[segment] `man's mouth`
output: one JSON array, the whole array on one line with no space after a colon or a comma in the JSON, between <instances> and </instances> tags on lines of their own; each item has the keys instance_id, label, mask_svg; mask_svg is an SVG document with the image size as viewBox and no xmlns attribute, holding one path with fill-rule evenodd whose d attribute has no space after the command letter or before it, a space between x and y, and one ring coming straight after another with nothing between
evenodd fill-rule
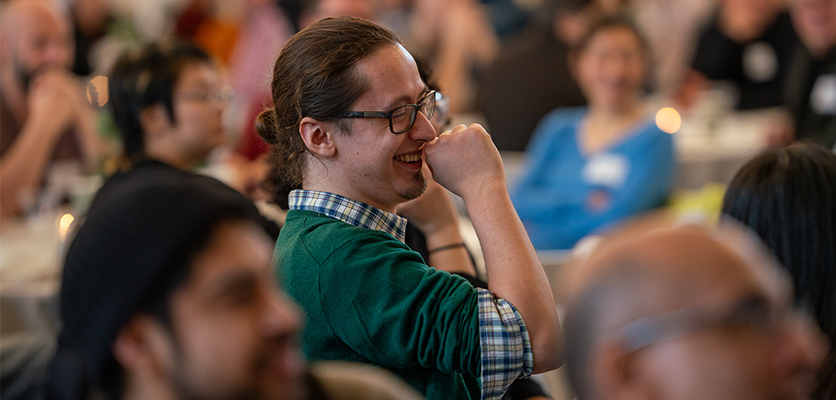
<instances>
[{"instance_id":1,"label":"man's mouth","mask_svg":"<svg viewBox=\"0 0 836 400\"><path fill-rule=\"evenodd\" d=\"M295 379L300 375L304 365L304 361L295 343L289 342L284 342L271 345L263 349L259 354L257 360L257 367L269 375L275 378L286 379Z\"/></svg>"},{"instance_id":2,"label":"man's mouth","mask_svg":"<svg viewBox=\"0 0 836 400\"><path fill-rule=\"evenodd\" d=\"M420 161L421 161L421 153L419 152L417 153L406 154L402 155L396 156L393 158L397 161L405 163L414 163Z\"/></svg>"}]
</instances>

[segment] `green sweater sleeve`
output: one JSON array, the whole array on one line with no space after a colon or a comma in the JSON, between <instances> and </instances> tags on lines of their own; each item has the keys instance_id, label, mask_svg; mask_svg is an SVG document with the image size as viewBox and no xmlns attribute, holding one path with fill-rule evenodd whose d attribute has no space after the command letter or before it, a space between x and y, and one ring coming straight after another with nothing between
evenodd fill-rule
<instances>
[{"instance_id":1,"label":"green sweater sleeve","mask_svg":"<svg viewBox=\"0 0 836 400\"><path fill-rule=\"evenodd\" d=\"M318 336L333 336L369 362L394 368L406 369L418 365L445 373L461 372L476 376L480 374L480 352L477 291L462 278L428 267L419 255L386 233L359 228L335 220L310 217L292 223L301 223L293 233L280 238L277 247L278 260L287 291L302 304L315 327L309 326L305 333L316 343L328 343L330 339Z\"/></svg>"}]
</instances>

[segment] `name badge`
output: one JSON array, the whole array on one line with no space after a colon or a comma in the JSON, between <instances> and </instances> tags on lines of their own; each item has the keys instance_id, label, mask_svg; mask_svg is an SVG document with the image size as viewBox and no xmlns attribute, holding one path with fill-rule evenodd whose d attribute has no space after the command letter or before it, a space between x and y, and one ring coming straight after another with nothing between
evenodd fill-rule
<instances>
[{"instance_id":1,"label":"name badge","mask_svg":"<svg viewBox=\"0 0 836 400\"><path fill-rule=\"evenodd\" d=\"M616 188L623 185L629 171L629 162L624 156L616 154L605 153L592 156L582 170L582 178L589 184L611 188Z\"/></svg>"},{"instance_id":2,"label":"name badge","mask_svg":"<svg viewBox=\"0 0 836 400\"><path fill-rule=\"evenodd\" d=\"M751 82L758 83L762 83L774 79L778 71L778 58L775 50L772 45L765 42L756 42L744 47L742 55L742 65L744 73Z\"/></svg>"},{"instance_id":3,"label":"name badge","mask_svg":"<svg viewBox=\"0 0 836 400\"><path fill-rule=\"evenodd\" d=\"M836 115L836 75L832 74L826 74L824 75L820 75L816 80L810 95L810 104L811 108L816 114L823 115Z\"/></svg>"}]
</instances>

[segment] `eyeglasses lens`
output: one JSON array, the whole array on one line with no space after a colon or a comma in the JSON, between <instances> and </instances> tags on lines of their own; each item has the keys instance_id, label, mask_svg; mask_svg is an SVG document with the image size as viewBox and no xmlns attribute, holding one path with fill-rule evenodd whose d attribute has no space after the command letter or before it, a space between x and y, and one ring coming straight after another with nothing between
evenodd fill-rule
<instances>
[{"instance_id":1,"label":"eyeglasses lens","mask_svg":"<svg viewBox=\"0 0 836 400\"><path fill-rule=\"evenodd\" d=\"M441 95L437 92L432 92L421 100L418 105L406 105L394 110L391 116L391 131L397 134L406 132L412 128L416 120L419 109L427 119L431 119L435 113L437 97Z\"/></svg>"}]
</instances>

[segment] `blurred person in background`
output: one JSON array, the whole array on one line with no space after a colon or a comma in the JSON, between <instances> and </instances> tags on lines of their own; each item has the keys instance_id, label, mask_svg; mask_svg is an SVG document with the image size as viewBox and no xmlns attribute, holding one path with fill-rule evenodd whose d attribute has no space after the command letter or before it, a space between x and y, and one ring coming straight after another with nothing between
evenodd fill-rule
<instances>
[{"instance_id":1,"label":"blurred person in background","mask_svg":"<svg viewBox=\"0 0 836 400\"><path fill-rule=\"evenodd\" d=\"M619 7L610 7L611 10L617 10L631 16L637 25L648 40L653 68L649 77L648 86L656 96L669 99L677 94L687 73L699 30L709 18L713 1L699 0L598 0Z\"/></svg>"},{"instance_id":2,"label":"blurred person in background","mask_svg":"<svg viewBox=\"0 0 836 400\"><path fill-rule=\"evenodd\" d=\"M283 10L275 0L249 0L237 2L224 2L216 0L192 0L179 14L175 28L175 36L191 41L209 53L220 65L224 80L232 90L223 120L225 130L234 143L232 152L218 152L215 159L218 163L232 165L235 170L249 174L260 174L266 172L266 161L267 145L257 137L253 125L256 116L270 101L269 90L270 70L275 57L290 36L295 32L295 28Z\"/></svg>"},{"instance_id":3,"label":"blurred person in background","mask_svg":"<svg viewBox=\"0 0 836 400\"><path fill-rule=\"evenodd\" d=\"M95 60L91 59L98 41L104 38L108 33L108 29L113 20L110 9L110 4L105 0L72 0L70 3L73 23L75 44L75 56L72 71L81 76L87 76L94 72Z\"/></svg>"},{"instance_id":4,"label":"blurred person in background","mask_svg":"<svg viewBox=\"0 0 836 400\"><path fill-rule=\"evenodd\" d=\"M0 143L0 216L18 215L33 206L36 202L50 166L57 162L72 161L84 171L94 172L106 150L95 129L96 113L85 96L84 88L79 80L69 69L73 59L73 38L68 16L49 0L10 0L2 3L2 35L0 41Z\"/></svg>"},{"instance_id":5,"label":"blurred person in background","mask_svg":"<svg viewBox=\"0 0 836 400\"><path fill-rule=\"evenodd\" d=\"M494 142L500 151L523 151L538 123L548 112L561 107L576 107L585 105L586 101L570 70L569 59L570 48L578 41L601 14L594 0L552 0L545 3L540 13L546 17L535 21L528 30L504 43L499 55L486 69L479 82L476 107L486 120Z\"/></svg>"},{"instance_id":6,"label":"blurred person in background","mask_svg":"<svg viewBox=\"0 0 836 400\"><path fill-rule=\"evenodd\" d=\"M303 317L296 306L276 284L271 272L272 241L259 226L259 216L254 206L232 189L211 178L176 170L169 170L143 180L130 180L97 198L97 207L91 210L70 243L63 271L60 299L60 312L63 325L58 338L58 350L50 368L47 398L69 400L94 398L148 400L254 399L265 400L342 399L370 398L416 400L417 394L391 376L355 365L320 364L306 367L297 340Z\"/></svg>"},{"instance_id":7,"label":"blurred person in background","mask_svg":"<svg viewBox=\"0 0 836 400\"><path fill-rule=\"evenodd\" d=\"M826 349L823 339L808 317L791 306L791 284L772 257L754 236L729 227L715 231L695 226L671 228L669 224L650 219L635 223L617 234L604 239L584 258L569 266L563 280L567 306L565 318L568 377L580 400L657 399L662 400L712 399L722 400L807 399L812 379Z\"/></svg>"},{"instance_id":8,"label":"blurred person in background","mask_svg":"<svg viewBox=\"0 0 836 400\"><path fill-rule=\"evenodd\" d=\"M321 19L331 17L349 16L372 21L376 21L376 2L369 0L302 0L302 12L300 16L300 28L303 29Z\"/></svg>"},{"instance_id":9,"label":"blurred person in background","mask_svg":"<svg viewBox=\"0 0 836 400\"><path fill-rule=\"evenodd\" d=\"M253 161L248 167L255 169L266 164L270 146L262 140L255 130L254 123L256 116L267 106L272 106L272 100L269 94L270 73L274 61L290 34L283 33L280 41L276 39L276 35L264 34L254 35L249 40L249 51L255 55L250 57L242 53L232 60L233 73L236 64L246 64L254 70L257 65L265 69L256 74L260 78L255 78L253 73L238 74L240 79L249 81L249 92L258 92L257 96L243 96L249 99L249 112L242 126L241 136L235 148L235 154L242 157L233 157L232 160L241 168L247 168L247 160ZM370 20L375 20L376 10L372 0L298 0L299 13L297 23L302 29L321 19L329 17L348 16ZM280 186L278 190L279 195L284 196L289 192ZM283 200L279 202L285 210L287 201ZM270 42L272 46L264 46L264 41ZM250 61L236 63L235 59ZM240 92L233 87L237 97ZM258 63L254 62L255 58L261 61ZM276 177L270 177L271 183Z\"/></svg>"},{"instance_id":10,"label":"blurred person in background","mask_svg":"<svg viewBox=\"0 0 836 400\"><path fill-rule=\"evenodd\" d=\"M500 41L487 15L485 6L477 0L423 0L414 2L412 6L409 33L403 37L410 51L427 61L433 69L440 88L450 100L451 113L456 114L474 111L478 77L497 55L500 48Z\"/></svg>"},{"instance_id":11,"label":"blurred person in background","mask_svg":"<svg viewBox=\"0 0 836 400\"><path fill-rule=\"evenodd\" d=\"M109 82L109 102L115 122L123 139L124 159L130 169L147 160L155 160L183 170L191 170L202 164L212 150L224 143L222 124L222 114L229 99L222 90L220 74L212 58L200 48L185 42L154 43L126 50L114 65Z\"/></svg>"},{"instance_id":12,"label":"blurred person in background","mask_svg":"<svg viewBox=\"0 0 836 400\"><path fill-rule=\"evenodd\" d=\"M836 248L836 156L829 150L816 144L798 143L784 148L766 150L751 160L739 170L727 189L723 203L722 212L753 229L773 252L792 278L794 289L794 303L813 317L829 340L831 349L818 376L812 399L823 400L836 398Z\"/></svg>"},{"instance_id":13,"label":"blurred person in background","mask_svg":"<svg viewBox=\"0 0 836 400\"><path fill-rule=\"evenodd\" d=\"M579 239L591 233L607 228L625 218L661 205L666 201L673 184L675 162L672 138L656 126L654 114L642 100L642 91L649 65L649 48L633 24L623 19L606 18L594 26L579 42L573 55L573 71L589 103L589 107L553 110L540 122L528 147L521 177L516 186L511 189L512 200L537 250L572 248Z\"/></svg>"},{"instance_id":14,"label":"blurred person in background","mask_svg":"<svg viewBox=\"0 0 836 400\"><path fill-rule=\"evenodd\" d=\"M714 82L719 81L731 83L737 100L735 109L742 110L782 106L784 101L783 95L787 73L799 43L789 15L785 10L785 4L779 0L721 0L710 23L701 31L696 49L691 61L691 68L680 94L680 104L691 105L694 96Z\"/></svg>"},{"instance_id":15,"label":"blurred person in background","mask_svg":"<svg viewBox=\"0 0 836 400\"><path fill-rule=\"evenodd\" d=\"M836 50L836 0L792 0L791 13L795 29L803 45L796 53L788 76L786 98L786 104L794 119L794 139L799 140L809 140L832 149L836 143Z\"/></svg>"},{"instance_id":16,"label":"blurred person in background","mask_svg":"<svg viewBox=\"0 0 836 400\"><path fill-rule=\"evenodd\" d=\"M223 126L223 114L229 100L229 94L223 90L221 76L215 61L203 50L187 42L158 42L126 50L116 62L110 75L109 88L109 104L123 143L122 170L127 173L135 173L144 169L161 169L174 168L191 171L205 164L210 153L226 142ZM234 169L235 165L223 180L244 194L253 195L266 169L266 163L259 169Z\"/></svg>"},{"instance_id":17,"label":"blurred person in background","mask_svg":"<svg viewBox=\"0 0 836 400\"><path fill-rule=\"evenodd\" d=\"M275 60L275 55L279 52L291 35L295 33L290 23L275 0L247 0L241 2L240 16L237 25L237 34L230 56L227 73L233 96L227 118L237 138L246 135L253 137L257 136L253 129L253 123L257 115L270 100L269 85L272 65Z\"/></svg>"},{"instance_id":18,"label":"blurred person in background","mask_svg":"<svg viewBox=\"0 0 836 400\"><path fill-rule=\"evenodd\" d=\"M233 94L228 113L224 116L225 126L231 127L232 136L235 140L234 151L225 158L215 161L228 164L239 181L239 188L251 197L262 201L270 197L259 189L259 183L266 175L270 169L267 161L269 148L258 136L254 126L255 118L267 106L271 104L269 87L272 66L276 55L295 31L287 17L275 0L245 0L241 5L243 14L238 21L238 33L232 50L228 68L225 72Z\"/></svg>"}]
</instances>

